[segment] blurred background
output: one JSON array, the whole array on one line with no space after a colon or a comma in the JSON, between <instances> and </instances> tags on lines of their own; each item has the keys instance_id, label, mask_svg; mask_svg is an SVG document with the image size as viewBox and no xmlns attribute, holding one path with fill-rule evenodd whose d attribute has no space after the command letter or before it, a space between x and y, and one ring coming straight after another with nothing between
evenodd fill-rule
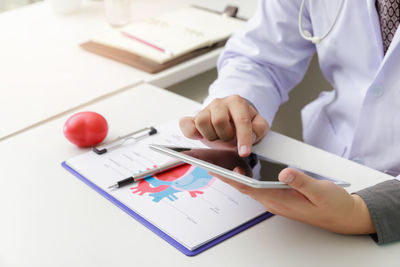
<instances>
[{"instance_id":1,"label":"blurred background","mask_svg":"<svg viewBox=\"0 0 400 267\"><path fill-rule=\"evenodd\" d=\"M43 1L41 0L0 0L0 12L4 12L5 11L14 9L28 4L32 4L33 3Z\"/></svg>"}]
</instances>

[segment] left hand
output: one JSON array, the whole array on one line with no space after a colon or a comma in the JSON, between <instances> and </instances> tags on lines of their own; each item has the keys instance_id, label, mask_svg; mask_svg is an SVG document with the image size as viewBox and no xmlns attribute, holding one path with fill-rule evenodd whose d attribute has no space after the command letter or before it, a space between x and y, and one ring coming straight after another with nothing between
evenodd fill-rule
<instances>
[{"instance_id":1,"label":"left hand","mask_svg":"<svg viewBox=\"0 0 400 267\"><path fill-rule=\"evenodd\" d=\"M375 233L375 229L373 224L367 207L362 198L355 194L350 195L346 190L330 181L315 179L295 169L287 168L280 172L279 176L279 180L286 183L291 186L291 189L265 189L253 188L226 178L220 177L220 179L236 188L241 192L247 194L264 205L266 209L272 213L338 233L345 234L366 234Z\"/></svg>"}]
</instances>

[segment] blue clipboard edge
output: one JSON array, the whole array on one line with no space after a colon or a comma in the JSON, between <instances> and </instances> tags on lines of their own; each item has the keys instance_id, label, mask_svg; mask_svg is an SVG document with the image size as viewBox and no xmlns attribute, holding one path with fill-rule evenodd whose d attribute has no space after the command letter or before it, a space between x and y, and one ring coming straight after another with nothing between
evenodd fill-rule
<instances>
[{"instance_id":1,"label":"blue clipboard edge","mask_svg":"<svg viewBox=\"0 0 400 267\"><path fill-rule=\"evenodd\" d=\"M185 247L155 226L139 215L115 198L102 189L85 177L76 171L71 167L64 161L61 165L67 170L89 186L97 192L117 206L153 232L162 238L177 249L187 256L194 256L206 250L231 237L237 234L258 223L267 219L274 215L274 214L267 212L234 229L203 245L194 250L190 250Z\"/></svg>"}]
</instances>

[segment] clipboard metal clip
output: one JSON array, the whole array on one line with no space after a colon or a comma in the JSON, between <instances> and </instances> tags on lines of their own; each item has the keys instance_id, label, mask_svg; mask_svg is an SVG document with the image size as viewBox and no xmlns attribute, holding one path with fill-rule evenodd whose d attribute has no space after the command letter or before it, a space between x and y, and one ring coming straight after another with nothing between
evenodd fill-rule
<instances>
[{"instance_id":1,"label":"clipboard metal clip","mask_svg":"<svg viewBox=\"0 0 400 267\"><path fill-rule=\"evenodd\" d=\"M134 141L138 141L149 136L153 135L157 133L157 130L153 127L148 127L141 129L122 136L117 137L116 139L108 143L95 147L92 148L92 151L99 155L101 155L113 149L122 145L128 141L132 140Z\"/></svg>"}]
</instances>

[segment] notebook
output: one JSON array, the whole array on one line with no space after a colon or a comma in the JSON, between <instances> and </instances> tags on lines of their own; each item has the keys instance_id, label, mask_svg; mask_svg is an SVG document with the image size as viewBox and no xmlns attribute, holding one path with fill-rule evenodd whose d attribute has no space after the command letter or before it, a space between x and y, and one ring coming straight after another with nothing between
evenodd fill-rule
<instances>
[{"instance_id":1,"label":"notebook","mask_svg":"<svg viewBox=\"0 0 400 267\"><path fill-rule=\"evenodd\" d=\"M134 55L140 57L157 65L164 65L200 49L210 49L221 46L233 32L240 28L244 24L243 20L203 9L195 7L187 7L156 17L149 18L124 27L105 32L96 36L89 42L81 45L85 49L129 64L130 61L139 59L132 57L129 61L123 59L123 53L125 56Z\"/></svg>"},{"instance_id":2,"label":"notebook","mask_svg":"<svg viewBox=\"0 0 400 267\"><path fill-rule=\"evenodd\" d=\"M211 176L206 170L186 164L127 186L111 191L105 189L118 181L130 176L136 172L170 161L169 157L149 149L148 145L152 143L196 147L204 147L201 142L187 139L180 133L177 120L157 126L158 133L136 142L128 143L104 154L99 155L91 151L77 156L62 163L65 168L112 202L186 255L193 256L211 247L261 221L271 216L262 205L250 197L241 193L232 187Z\"/></svg>"}]
</instances>

